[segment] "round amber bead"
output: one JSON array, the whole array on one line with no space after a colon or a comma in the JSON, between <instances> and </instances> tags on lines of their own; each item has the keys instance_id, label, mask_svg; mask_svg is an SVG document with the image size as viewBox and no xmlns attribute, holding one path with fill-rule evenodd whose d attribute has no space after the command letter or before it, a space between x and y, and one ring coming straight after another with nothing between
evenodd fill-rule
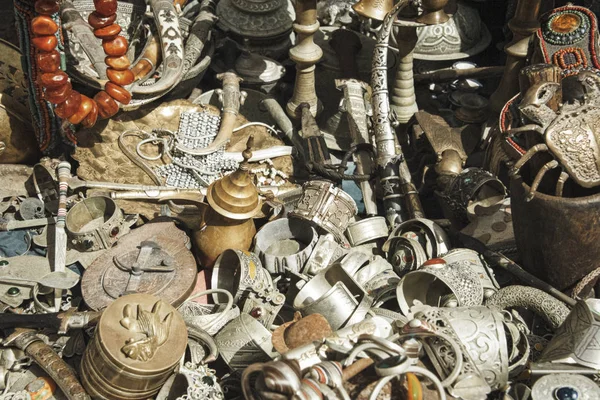
<instances>
[{"instance_id":1,"label":"round amber bead","mask_svg":"<svg viewBox=\"0 0 600 400\"><path fill-rule=\"evenodd\" d=\"M98 108L98 114L102 119L106 119L111 117L117 113L119 109L119 107L115 100L104 91L101 91L94 96L94 100L96 101Z\"/></svg>"},{"instance_id":2,"label":"round amber bead","mask_svg":"<svg viewBox=\"0 0 600 400\"><path fill-rule=\"evenodd\" d=\"M90 112L88 114L82 121L82 125L87 128L94 126L97 120L98 116L98 107L96 102L92 100L92 108Z\"/></svg>"},{"instance_id":3,"label":"round amber bead","mask_svg":"<svg viewBox=\"0 0 600 400\"><path fill-rule=\"evenodd\" d=\"M124 70L129 69L130 65L131 65L129 60L127 56L121 56L117 57L109 56L105 58L105 62L107 66L115 70Z\"/></svg>"},{"instance_id":4,"label":"round amber bead","mask_svg":"<svg viewBox=\"0 0 600 400\"><path fill-rule=\"evenodd\" d=\"M120 103L125 105L130 103L132 96L130 92L121 86L118 85L111 82L107 82L105 86L105 91L114 99Z\"/></svg>"},{"instance_id":5,"label":"round amber bead","mask_svg":"<svg viewBox=\"0 0 600 400\"><path fill-rule=\"evenodd\" d=\"M64 102L68 97L71 94L72 88L71 82L67 82L66 84L55 89L47 89L44 93L44 98L48 101L54 104L58 104Z\"/></svg>"},{"instance_id":6,"label":"round amber bead","mask_svg":"<svg viewBox=\"0 0 600 400\"><path fill-rule=\"evenodd\" d=\"M37 13L44 15L51 15L58 12L60 8L57 0L37 0L34 5L34 8Z\"/></svg>"},{"instance_id":7,"label":"round amber bead","mask_svg":"<svg viewBox=\"0 0 600 400\"><path fill-rule=\"evenodd\" d=\"M127 39L122 36L118 36L111 40L103 40L102 43L103 48L106 54L110 56L122 56L127 53L128 45Z\"/></svg>"},{"instance_id":8,"label":"round amber bead","mask_svg":"<svg viewBox=\"0 0 600 400\"><path fill-rule=\"evenodd\" d=\"M106 27L97 29L94 30L94 35L99 38L105 40L112 40L116 38L120 33L121 29L120 25L116 24L113 24Z\"/></svg>"},{"instance_id":9,"label":"round amber bead","mask_svg":"<svg viewBox=\"0 0 600 400\"><path fill-rule=\"evenodd\" d=\"M34 18L31 22L31 28L33 33L40 36L47 35L53 35L58 31L58 26L51 17L45 15L41 15Z\"/></svg>"},{"instance_id":10,"label":"round amber bead","mask_svg":"<svg viewBox=\"0 0 600 400\"><path fill-rule=\"evenodd\" d=\"M131 84L134 80L134 75L132 71L127 69L122 71L111 69L113 68L107 68L106 73L109 80L114 83L118 85L123 86Z\"/></svg>"},{"instance_id":11,"label":"round amber bead","mask_svg":"<svg viewBox=\"0 0 600 400\"><path fill-rule=\"evenodd\" d=\"M50 51L55 50L58 43L57 38L53 35L49 35L45 36L40 36L32 38L32 44L36 49L47 52L52 52Z\"/></svg>"},{"instance_id":12,"label":"round amber bead","mask_svg":"<svg viewBox=\"0 0 600 400\"><path fill-rule=\"evenodd\" d=\"M112 24L116 21L117 15L116 13L106 17L101 15L95 11L90 14L88 18L88 22L92 28L96 29L103 28Z\"/></svg>"},{"instance_id":13,"label":"round amber bead","mask_svg":"<svg viewBox=\"0 0 600 400\"><path fill-rule=\"evenodd\" d=\"M77 124L81 123L86 116L90 113L94 105L94 101L85 95L81 95L81 101L78 110L69 118L69 122L73 124Z\"/></svg>"},{"instance_id":14,"label":"round amber bead","mask_svg":"<svg viewBox=\"0 0 600 400\"><path fill-rule=\"evenodd\" d=\"M56 89L68 83L69 81L68 75L64 72L59 70L60 71L49 73L44 73L40 75L40 82L43 87L47 89Z\"/></svg>"},{"instance_id":15,"label":"round amber bead","mask_svg":"<svg viewBox=\"0 0 600 400\"><path fill-rule=\"evenodd\" d=\"M104 17L108 17L116 13L117 9L117 0L94 0L95 9L97 13Z\"/></svg>"},{"instance_id":16,"label":"round amber bead","mask_svg":"<svg viewBox=\"0 0 600 400\"><path fill-rule=\"evenodd\" d=\"M54 110L56 115L64 119L68 118L75 114L79 108L82 98L81 94L73 89L70 94L65 101L57 105Z\"/></svg>"},{"instance_id":17,"label":"round amber bead","mask_svg":"<svg viewBox=\"0 0 600 400\"><path fill-rule=\"evenodd\" d=\"M59 52L54 50L50 52L41 51L37 52L36 57L36 63L38 68L43 72L55 72L59 70L61 60Z\"/></svg>"}]
</instances>

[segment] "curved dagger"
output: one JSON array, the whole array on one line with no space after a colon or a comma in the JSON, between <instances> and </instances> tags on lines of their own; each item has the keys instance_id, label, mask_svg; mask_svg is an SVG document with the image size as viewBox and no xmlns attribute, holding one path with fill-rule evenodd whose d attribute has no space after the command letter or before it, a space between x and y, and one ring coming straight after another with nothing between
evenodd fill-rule
<instances>
[{"instance_id":1,"label":"curved dagger","mask_svg":"<svg viewBox=\"0 0 600 400\"><path fill-rule=\"evenodd\" d=\"M162 46L162 74L160 80L152 85L144 86L134 83L130 89L131 93L135 95L151 95L159 93L163 94L174 87L182 79L184 58L183 41L180 29L178 17L172 2L168 0L149 0L148 2L152 9L155 23L159 32L159 35Z\"/></svg>"}]
</instances>

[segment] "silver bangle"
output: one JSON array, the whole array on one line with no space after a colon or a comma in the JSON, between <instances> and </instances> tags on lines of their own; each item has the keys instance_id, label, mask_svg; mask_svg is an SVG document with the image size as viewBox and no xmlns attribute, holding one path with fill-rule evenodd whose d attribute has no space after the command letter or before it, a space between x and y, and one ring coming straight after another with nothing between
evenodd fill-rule
<instances>
[{"instance_id":1,"label":"silver bangle","mask_svg":"<svg viewBox=\"0 0 600 400\"><path fill-rule=\"evenodd\" d=\"M333 234L337 241L344 246L349 247L349 243L343 233L352 219L356 215L358 211L356 204L350 195L338 188L331 182L327 181L316 180L307 182L303 186L303 194L295 210L289 213L289 217L300 218L308 221L312 223L320 229Z\"/></svg>"},{"instance_id":2,"label":"silver bangle","mask_svg":"<svg viewBox=\"0 0 600 400\"><path fill-rule=\"evenodd\" d=\"M255 237L255 251L263 263L264 267L272 274L279 274L283 273L288 269L295 272L299 272L302 268L310 256L319 236L314 228L305 221L298 219L291 219L283 218L265 224L258 232Z\"/></svg>"},{"instance_id":3,"label":"silver bangle","mask_svg":"<svg viewBox=\"0 0 600 400\"><path fill-rule=\"evenodd\" d=\"M383 238L388 237L388 227L385 218L377 216L363 219L349 224L345 233L351 246L353 247Z\"/></svg>"}]
</instances>

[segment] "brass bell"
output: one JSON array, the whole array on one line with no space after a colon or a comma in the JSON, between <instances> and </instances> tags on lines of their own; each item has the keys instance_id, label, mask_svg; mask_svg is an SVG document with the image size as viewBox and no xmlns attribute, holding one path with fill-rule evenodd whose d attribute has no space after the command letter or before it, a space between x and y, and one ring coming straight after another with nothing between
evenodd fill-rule
<instances>
[{"instance_id":1,"label":"brass bell","mask_svg":"<svg viewBox=\"0 0 600 400\"><path fill-rule=\"evenodd\" d=\"M355 12L361 16L375 20L382 21L386 15L390 12L394 5L394 0L361 0L352 6Z\"/></svg>"},{"instance_id":2,"label":"brass bell","mask_svg":"<svg viewBox=\"0 0 600 400\"><path fill-rule=\"evenodd\" d=\"M200 229L193 234L198 253L198 259L201 265L206 268L212 268L219 255L224 251L230 249L246 251L250 249L256 229L252 218L261 210L261 200L249 174L249 167L248 160L252 157L251 149L253 142L253 136L248 139L246 150L242 153L244 160L235 172L212 183L209 187L207 193L207 200L210 206L205 209Z\"/></svg>"},{"instance_id":3,"label":"brass bell","mask_svg":"<svg viewBox=\"0 0 600 400\"><path fill-rule=\"evenodd\" d=\"M422 0L421 5L423 12L417 19L417 22L429 25L435 25L444 23L448 21L450 17L448 15L445 10L449 0Z\"/></svg>"}]
</instances>

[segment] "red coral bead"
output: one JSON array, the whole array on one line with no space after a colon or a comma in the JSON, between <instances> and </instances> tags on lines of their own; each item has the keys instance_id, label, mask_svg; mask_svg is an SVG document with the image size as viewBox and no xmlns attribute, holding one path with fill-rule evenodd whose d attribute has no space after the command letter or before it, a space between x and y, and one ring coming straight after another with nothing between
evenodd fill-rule
<instances>
[{"instance_id":1,"label":"red coral bead","mask_svg":"<svg viewBox=\"0 0 600 400\"><path fill-rule=\"evenodd\" d=\"M94 126L97 120L98 116L98 108L97 104L93 99L92 104L92 108L88 115L82 120L82 125L87 128Z\"/></svg>"},{"instance_id":2,"label":"red coral bead","mask_svg":"<svg viewBox=\"0 0 600 400\"><path fill-rule=\"evenodd\" d=\"M64 85L69 82L68 76L65 72L61 71L50 73L44 73L40 75L40 81L42 86L47 89L56 89Z\"/></svg>"},{"instance_id":3,"label":"red coral bead","mask_svg":"<svg viewBox=\"0 0 600 400\"><path fill-rule=\"evenodd\" d=\"M69 122L75 125L81 123L86 116L91 112L94 104L94 101L85 95L81 95L81 101L78 110L69 118Z\"/></svg>"},{"instance_id":4,"label":"red coral bead","mask_svg":"<svg viewBox=\"0 0 600 400\"><path fill-rule=\"evenodd\" d=\"M80 93L74 90L70 94L65 101L57 105L54 110L56 115L61 118L65 119L70 117L76 113L81 103L82 97Z\"/></svg>"},{"instance_id":5,"label":"red coral bead","mask_svg":"<svg viewBox=\"0 0 600 400\"><path fill-rule=\"evenodd\" d=\"M119 71L111 68L107 68L106 72L108 79L112 82L122 86L128 85L133 82L135 78L133 72L130 70L125 70Z\"/></svg>"},{"instance_id":6,"label":"red coral bead","mask_svg":"<svg viewBox=\"0 0 600 400\"><path fill-rule=\"evenodd\" d=\"M107 17L111 16L117 12L117 0L94 0L94 4L96 12L102 16Z\"/></svg>"},{"instance_id":7,"label":"red coral bead","mask_svg":"<svg viewBox=\"0 0 600 400\"><path fill-rule=\"evenodd\" d=\"M70 82L67 82L66 84L55 89L47 89L44 93L44 98L48 101L54 104L58 104L64 102L72 92L72 86Z\"/></svg>"},{"instance_id":8,"label":"red coral bead","mask_svg":"<svg viewBox=\"0 0 600 400\"><path fill-rule=\"evenodd\" d=\"M97 37L101 39L108 40L112 40L116 38L120 33L121 31L121 27L117 24L113 24L106 27L97 29L94 30L94 35Z\"/></svg>"},{"instance_id":9,"label":"red coral bead","mask_svg":"<svg viewBox=\"0 0 600 400\"><path fill-rule=\"evenodd\" d=\"M42 51L50 52L53 50L55 50L58 43L57 38L53 35L46 36L40 36L32 38L32 43L35 48Z\"/></svg>"},{"instance_id":10,"label":"red coral bead","mask_svg":"<svg viewBox=\"0 0 600 400\"><path fill-rule=\"evenodd\" d=\"M102 43L103 48L106 54L110 56L122 56L127 53L128 45L127 39L122 36L118 36L111 40L103 40Z\"/></svg>"},{"instance_id":11,"label":"red coral bead","mask_svg":"<svg viewBox=\"0 0 600 400\"><path fill-rule=\"evenodd\" d=\"M117 14L113 14L109 16L102 16L95 11L90 14L88 18L88 22L92 28L96 29L103 28L112 24L116 21Z\"/></svg>"},{"instance_id":12,"label":"red coral bead","mask_svg":"<svg viewBox=\"0 0 600 400\"><path fill-rule=\"evenodd\" d=\"M45 15L41 15L34 18L31 22L31 28L33 33L40 36L45 35L53 35L58 31L58 26L51 17Z\"/></svg>"},{"instance_id":13,"label":"red coral bead","mask_svg":"<svg viewBox=\"0 0 600 400\"><path fill-rule=\"evenodd\" d=\"M57 0L37 0L35 3L34 8L37 13L45 15L51 15L59 11L60 8Z\"/></svg>"},{"instance_id":14,"label":"red coral bead","mask_svg":"<svg viewBox=\"0 0 600 400\"><path fill-rule=\"evenodd\" d=\"M105 91L114 99L120 103L125 105L130 103L132 96L130 92L121 86L118 85L111 82L107 82L105 86Z\"/></svg>"},{"instance_id":15,"label":"red coral bead","mask_svg":"<svg viewBox=\"0 0 600 400\"><path fill-rule=\"evenodd\" d=\"M111 117L117 113L119 109L119 107L115 100L104 91L101 91L95 95L93 99L97 102L99 116L103 119L107 119Z\"/></svg>"},{"instance_id":16,"label":"red coral bead","mask_svg":"<svg viewBox=\"0 0 600 400\"><path fill-rule=\"evenodd\" d=\"M49 52L37 52L36 57L36 63L38 68L43 72L56 72L60 67L61 60L60 53L55 50Z\"/></svg>"}]
</instances>

